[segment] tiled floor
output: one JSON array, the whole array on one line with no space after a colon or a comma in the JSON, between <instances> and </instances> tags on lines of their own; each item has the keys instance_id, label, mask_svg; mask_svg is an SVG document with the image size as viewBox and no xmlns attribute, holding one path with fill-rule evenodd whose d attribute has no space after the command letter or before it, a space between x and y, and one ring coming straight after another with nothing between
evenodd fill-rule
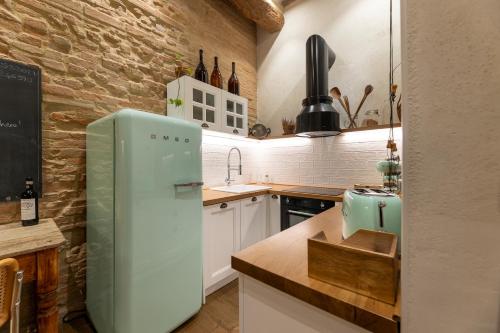
<instances>
[{"instance_id":1,"label":"tiled floor","mask_svg":"<svg viewBox=\"0 0 500 333\"><path fill-rule=\"evenodd\" d=\"M206 304L202 307L201 311L187 322L174 331L176 333L235 333L239 332L238 313L238 282L236 280L207 297ZM64 333L94 333L87 322L82 317L64 325L63 330Z\"/></svg>"}]
</instances>

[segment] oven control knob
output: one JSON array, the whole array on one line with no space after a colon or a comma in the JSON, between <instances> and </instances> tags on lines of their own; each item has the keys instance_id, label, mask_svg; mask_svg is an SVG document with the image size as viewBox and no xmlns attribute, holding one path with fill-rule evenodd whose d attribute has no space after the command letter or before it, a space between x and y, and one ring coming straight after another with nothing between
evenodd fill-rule
<instances>
[{"instance_id":1,"label":"oven control knob","mask_svg":"<svg viewBox=\"0 0 500 333\"><path fill-rule=\"evenodd\" d=\"M290 202L290 201L287 197L286 202L288 205Z\"/></svg>"},{"instance_id":2,"label":"oven control knob","mask_svg":"<svg viewBox=\"0 0 500 333\"><path fill-rule=\"evenodd\" d=\"M325 205L322 201L320 204L320 208L323 208L321 209L325 208Z\"/></svg>"}]
</instances>

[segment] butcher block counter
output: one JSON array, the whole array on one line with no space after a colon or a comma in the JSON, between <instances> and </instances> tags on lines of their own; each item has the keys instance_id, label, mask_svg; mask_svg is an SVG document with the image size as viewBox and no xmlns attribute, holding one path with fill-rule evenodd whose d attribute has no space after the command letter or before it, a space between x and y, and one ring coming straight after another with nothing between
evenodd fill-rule
<instances>
[{"instance_id":1,"label":"butcher block counter","mask_svg":"<svg viewBox=\"0 0 500 333\"><path fill-rule=\"evenodd\" d=\"M309 277L307 259L307 239L323 231L330 242L340 242L342 238L342 222L341 203L336 206L293 227L277 234L243 250L232 256L232 268L240 272L240 305L242 309L242 288L256 288L248 293L250 300L245 305L244 313L248 312L252 304L258 304L250 313L256 315L260 308L267 308L266 312L260 313L259 316L265 316L279 307L271 300L260 304L263 299L275 293L274 299L282 298L286 309L297 309L293 302L300 300L304 308L282 322L293 321L300 321L301 313L312 311L310 305L325 311L315 312L304 317L308 325L301 323L298 330L288 329L290 331L322 331L320 326L311 327L324 320L324 327L331 327L336 325L338 331L347 332L397 332L399 317L399 298L394 306ZM279 313L275 318L270 317L269 323L275 324L285 314ZM257 329L255 325L253 319L249 331ZM244 327L246 321L240 312L240 318ZM269 289L262 293L259 300L259 290L264 290ZM308 320L308 318L319 316L317 320ZM329 314L335 315L330 318L324 316ZM332 323L328 320L335 320L339 323Z\"/></svg>"},{"instance_id":2,"label":"butcher block counter","mask_svg":"<svg viewBox=\"0 0 500 333\"><path fill-rule=\"evenodd\" d=\"M217 204L230 201L238 200L254 196L269 194L273 194L300 197L340 202L344 201L342 195L337 196L323 195L308 193L292 192L291 189L299 185L268 184L258 184L273 187L270 189L239 194L235 193L224 192L207 189L203 189L203 205L206 206Z\"/></svg>"}]
</instances>

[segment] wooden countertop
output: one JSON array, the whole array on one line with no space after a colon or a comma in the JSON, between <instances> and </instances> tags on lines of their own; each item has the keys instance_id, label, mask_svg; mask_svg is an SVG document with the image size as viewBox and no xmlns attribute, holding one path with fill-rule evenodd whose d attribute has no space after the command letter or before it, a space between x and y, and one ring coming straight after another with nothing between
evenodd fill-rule
<instances>
[{"instance_id":1,"label":"wooden countertop","mask_svg":"<svg viewBox=\"0 0 500 333\"><path fill-rule=\"evenodd\" d=\"M319 199L327 201L343 202L343 195L335 196L322 195L307 193L290 192L293 187L302 186L304 185L265 184L261 185L271 186L271 189L259 191L249 192L240 194L217 191L209 189L203 189L203 205L207 206L224 202L238 200L254 196L268 194L274 194L291 196L308 198ZM330 187L339 188L332 186Z\"/></svg>"},{"instance_id":2,"label":"wooden countertop","mask_svg":"<svg viewBox=\"0 0 500 333\"><path fill-rule=\"evenodd\" d=\"M342 235L341 203L334 207L295 226L262 241L239 252L232 256L232 267L236 270L317 307L371 331L376 332L397 332L397 323L394 316L399 314L399 300L394 306L309 277L307 267L307 239L323 230L330 242L340 242Z\"/></svg>"},{"instance_id":3,"label":"wooden countertop","mask_svg":"<svg viewBox=\"0 0 500 333\"><path fill-rule=\"evenodd\" d=\"M23 227L20 222L14 222L0 225L0 259L17 256L60 246L65 242L65 239L61 232L53 220L54 219L41 219L38 225Z\"/></svg>"}]
</instances>

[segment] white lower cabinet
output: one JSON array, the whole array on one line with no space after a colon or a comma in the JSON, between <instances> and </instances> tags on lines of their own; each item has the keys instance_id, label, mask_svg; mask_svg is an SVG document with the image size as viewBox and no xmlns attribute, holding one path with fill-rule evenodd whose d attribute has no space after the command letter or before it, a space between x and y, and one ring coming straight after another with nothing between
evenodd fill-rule
<instances>
[{"instance_id":1,"label":"white lower cabinet","mask_svg":"<svg viewBox=\"0 0 500 333\"><path fill-rule=\"evenodd\" d=\"M266 196L262 195L241 200L241 250L266 238L267 224L267 207Z\"/></svg>"},{"instance_id":2,"label":"white lower cabinet","mask_svg":"<svg viewBox=\"0 0 500 333\"><path fill-rule=\"evenodd\" d=\"M204 264L203 271L203 277L205 296L216 290L228 282L237 277L236 273L231 267L231 255L240 250L240 216L241 208L240 201L234 201L205 207L203 214L203 250L204 248L203 257Z\"/></svg>"},{"instance_id":3,"label":"white lower cabinet","mask_svg":"<svg viewBox=\"0 0 500 333\"><path fill-rule=\"evenodd\" d=\"M278 233L281 231L281 216L280 195L273 194L268 196L268 237Z\"/></svg>"},{"instance_id":4,"label":"white lower cabinet","mask_svg":"<svg viewBox=\"0 0 500 333\"><path fill-rule=\"evenodd\" d=\"M204 294L206 296L238 277L235 271L231 268L231 255L234 253L266 238L269 229L268 222L268 195L263 195L204 207L203 218L203 272Z\"/></svg>"}]
</instances>

